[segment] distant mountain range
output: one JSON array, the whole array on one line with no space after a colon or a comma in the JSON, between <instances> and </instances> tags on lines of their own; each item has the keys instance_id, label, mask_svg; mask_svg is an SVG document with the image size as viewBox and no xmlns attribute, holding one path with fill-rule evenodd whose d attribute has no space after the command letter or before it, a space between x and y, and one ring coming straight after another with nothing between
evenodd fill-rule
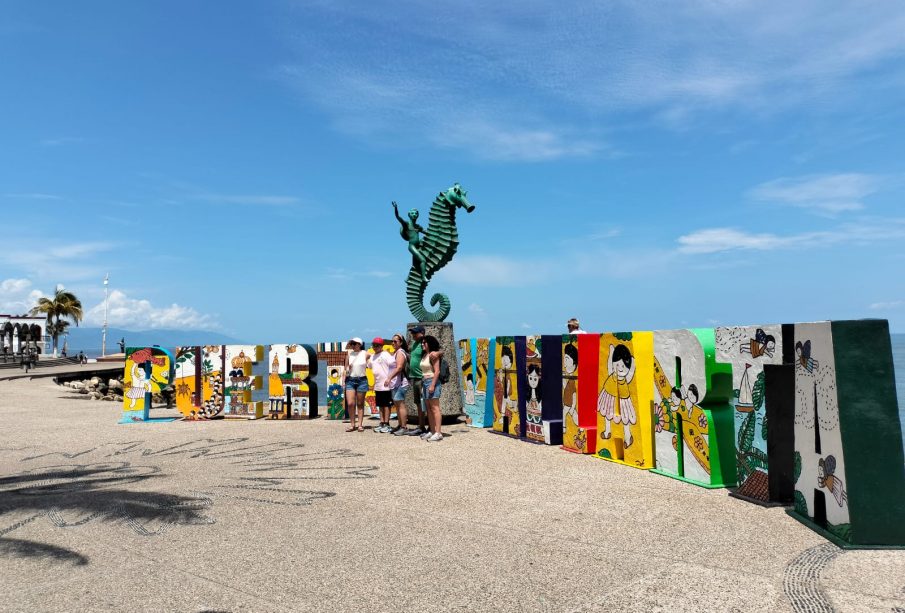
<instances>
[{"instance_id":1,"label":"distant mountain range","mask_svg":"<svg viewBox=\"0 0 905 613\"><path fill-rule=\"evenodd\" d=\"M171 347L191 345L247 344L246 342L220 333L210 331L161 329L140 331L133 331L109 327L107 333L106 354L119 353L118 340L125 339L126 346L144 346L159 345L163 347ZM69 355L73 355L83 350L90 358L101 354L102 336L102 328L80 327L70 326L68 336L67 351ZM63 344L62 336L59 341L59 349ZM53 350L48 346L48 352Z\"/></svg>"}]
</instances>

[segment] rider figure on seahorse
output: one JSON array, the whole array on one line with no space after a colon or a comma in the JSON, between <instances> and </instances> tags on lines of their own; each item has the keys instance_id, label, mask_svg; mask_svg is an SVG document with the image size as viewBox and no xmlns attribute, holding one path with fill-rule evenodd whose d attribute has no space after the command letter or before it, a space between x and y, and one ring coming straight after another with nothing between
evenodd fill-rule
<instances>
[{"instance_id":1,"label":"rider figure on seahorse","mask_svg":"<svg viewBox=\"0 0 905 613\"><path fill-rule=\"evenodd\" d=\"M398 211L398 205L394 200L392 203L396 218L401 225L400 233L403 239L407 240L409 245L408 248L413 257L413 268L418 268L423 279L427 280L427 261L425 257L421 252L421 242L420 233L425 232L424 228L417 223L419 215L419 211L413 208L408 213L408 221L401 218Z\"/></svg>"},{"instance_id":2,"label":"rider figure on seahorse","mask_svg":"<svg viewBox=\"0 0 905 613\"><path fill-rule=\"evenodd\" d=\"M409 244L409 251L412 256L412 266L406 281L407 292L407 303L413 315L421 322L437 322L445 320L450 311L450 302L447 296L437 293L432 296L430 302L432 306L439 304L437 311L428 311L423 304L426 287L432 275L449 263L456 252L458 245L458 236L455 219L456 208L463 208L470 213L476 208L466 199L466 193L459 184L455 184L437 196L431 206L427 230L418 224L419 211L415 209L409 211L407 221L399 215L397 202L392 202L395 216L401 227L400 234Z\"/></svg>"}]
</instances>

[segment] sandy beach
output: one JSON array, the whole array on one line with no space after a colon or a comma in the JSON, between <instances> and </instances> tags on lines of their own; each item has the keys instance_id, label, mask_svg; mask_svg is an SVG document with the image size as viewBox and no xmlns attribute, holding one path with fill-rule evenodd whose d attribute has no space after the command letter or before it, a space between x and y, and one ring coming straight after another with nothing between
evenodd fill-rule
<instances>
[{"instance_id":1,"label":"sandy beach","mask_svg":"<svg viewBox=\"0 0 905 613\"><path fill-rule=\"evenodd\" d=\"M0 456L0 610L5 611L412 611L892 611L905 609L905 551L842 551L776 508L763 508L730 498L724 490L707 490L642 471L453 424L440 444L376 433L345 433L342 423L325 421L116 424L122 408L114 403L89 400L47 379L0 381L0 418L4 424Z\"/></svg>"}]
</instances>

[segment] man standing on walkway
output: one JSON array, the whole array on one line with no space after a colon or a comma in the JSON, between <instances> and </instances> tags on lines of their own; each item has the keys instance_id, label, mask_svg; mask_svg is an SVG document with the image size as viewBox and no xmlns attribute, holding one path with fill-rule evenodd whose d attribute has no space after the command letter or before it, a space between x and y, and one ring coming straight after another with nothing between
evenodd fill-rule
<instances>
[{"instance_id":1,"label":"man standing on walkway","mask_svg":"<svg viewBox=\"0 0 905 613\"><path fill-rule=\"evenodd\" d=\"M423 354L422 341L425 335L425 328L419 324L410 329L410 333L412 340L410 348L409 363L409 386L412 391L414 403L417 409L418 419L418 427L406 433L412 435L419 436L427 432L426 428L424 407L422 406L421 389L423 375L421 369L420 364Z\"/></svg>"}]
</instances>

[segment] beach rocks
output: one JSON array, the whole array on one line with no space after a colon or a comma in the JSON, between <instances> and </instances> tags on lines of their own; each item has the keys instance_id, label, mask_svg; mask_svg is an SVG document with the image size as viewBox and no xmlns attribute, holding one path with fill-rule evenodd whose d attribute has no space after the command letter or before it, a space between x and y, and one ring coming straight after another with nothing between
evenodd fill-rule
<instances>
[{"instance_id":1,"label":"beach rocks","mask_svg":"<svg viewBox=\"0 0 905 613\"><path fill-rule=\"evenodd\" d=\"M117 378L113 378L105 380L97 375L88 379L60 383L62 385L69 388L75 392L84 395L93 400L101 400L119 402L123 401L124 386L122 381Z\"/></svg>"}]
</instances>

